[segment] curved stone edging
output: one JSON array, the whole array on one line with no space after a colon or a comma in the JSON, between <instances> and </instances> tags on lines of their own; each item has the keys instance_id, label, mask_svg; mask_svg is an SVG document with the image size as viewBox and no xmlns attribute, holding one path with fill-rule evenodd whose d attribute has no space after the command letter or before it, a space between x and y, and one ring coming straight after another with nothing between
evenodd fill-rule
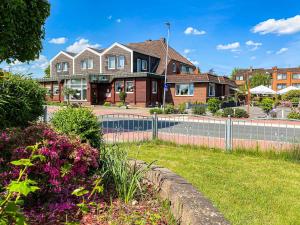
<instances>
[{"instance_id":1,"label":"curved stone edging","mask_svg":"<svg viewBox=\"0 0 300 225\"><path fill-rule=\"evenodd\" d=\"M165 168L154 165L150 169L146 174L145 180L146 179L156 187L161 198L170 200L171 206L171 210L175 218L180 224L185 225L228 225L230 224L224 217L212 204L212 203L199 192L188 182L178 175ZM140 167L145 167L148 165L144 162L139 160L131 160L131 164L135 163Z\"/></svg>"}]
</instances>

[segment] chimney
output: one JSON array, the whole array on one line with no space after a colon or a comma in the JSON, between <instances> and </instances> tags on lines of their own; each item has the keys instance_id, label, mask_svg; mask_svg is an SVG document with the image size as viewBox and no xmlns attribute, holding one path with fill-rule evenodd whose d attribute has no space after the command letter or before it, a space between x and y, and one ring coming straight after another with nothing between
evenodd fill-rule
<instances>
[{"instance_id":1,"label":"chimney","mask_svg":"<svg viewBox=\"0 0 300 225\"><path fill-rule=\"evenodd\" d=\"M166 43L166 39L163 37L159 39L164 43Z\"/></svg>"}]
</instances>

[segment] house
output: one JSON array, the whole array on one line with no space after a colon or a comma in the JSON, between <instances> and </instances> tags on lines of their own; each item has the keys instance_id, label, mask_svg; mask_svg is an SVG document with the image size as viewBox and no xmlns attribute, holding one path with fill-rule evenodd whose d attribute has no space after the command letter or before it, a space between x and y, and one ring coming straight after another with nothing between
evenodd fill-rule
<instances>
[{"instance_id":1,"label":"house","mask_svg":"<svg viewBox=\"0 0 300 225\"><path fill-rule=\"evenodd\" d=\"M49 90L48 100L61 102L67 100L63 95L64 87L73 88L76 92L75 96L71 96L71 101L95 105L102 104L105 102L115 103L120 102L119 95L120 91L125 91L127 94L126 102L130 104L144 107L158 105L162 104L166 58L166 42L164 38L157 40L149 40L142 42L125 44L115 43L105 49L87 48L77 54L64 51L60 52L50 60L50 78L43 78L38 80L42 85ZM167 67L167 73L169 88L166 97L168 103L177 104L181 102L198 101L205 101L209 97L215 96L216 97L229 95L229 87L235 84L225 77L219 77L209 74L198 74L198 71L193 64L174 49L169 47ZM188 84L188 94L186 91L186 84Z\"/></svg>"},{"instance_id":2,"label":"house","mask_svg":"<svg viewBox=\"0 0 300 225\"><path fill-rule=\"evenodd\" d=\"M239 69L233 77L233 78L238 86L242 86L246 84L246 81L252 77L255 73L261 73L270 76L271 80L271 87L274 91L278 91L285 88L289 86L294 86L300 88L300 67L296 68L279 68L275 66L274 68L268 69L261 68L255 69L252 68L248 69Z\"/></svg>"}]
</instances>

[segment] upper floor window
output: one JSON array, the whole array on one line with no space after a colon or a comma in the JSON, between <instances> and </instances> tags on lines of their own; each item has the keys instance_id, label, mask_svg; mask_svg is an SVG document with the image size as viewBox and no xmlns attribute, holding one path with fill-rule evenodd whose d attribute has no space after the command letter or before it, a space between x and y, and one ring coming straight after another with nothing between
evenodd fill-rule
<instances>
[{"instance_id":1,"label":"upper floor window","mask_svg":"<svg viewBox=\"0 0 300 225\"><path fill-rule=\"evenodd\" d=\"M277 89L280 90L286 88L288 86L285 84L277 84Z\"/></svg>"},{"instance_id":2,"label":"upper floor window","mask_svg":"<svg viewBox=\"0 0 300 225\"><path fill-rule=\"evenodd\" d=\"M123 81L116 81L115 84L115 92L119 93L120 92L122 91L123 87Z\"/></svg>"},{"instance_id":3,"label":"upper floor window","mask_svg":"<svg viewBox=\"0 0 300 225\"><path fill-rule=\"evenodd\" d=\"M114 56L109 56L108 59L108 69L115 69L116 67L116 57Z\"/></svg>"},{"instance_id":4,"label":"upper floor window","mask_svg":"<svg viewBox=\"0 0 300 225\"><path fill-rule=\"evenodd\" d=\"M93 59L83 59L85 60L81 60L81 69L92 69L93 67Z\"/></svg>"},{"instance_id":5,"label":"upper floor window","mask_svg":"<svg viewBox=\"0 0 300 225\"><path fill-rule=\"evenodd\" d=\"M157 92L157 81L152 81L152 94L156 94Z\"/></svg>"},{"instance_id":6,"label":"upper floor window","mask_svg":"<svg viewBox=\"0 0 300 225\"><path fill-rule=\"evenodd\" d=\"M295 87L297 88L300 88L300 83L295 83L291 85Z\"/></svg>"},{"instance_id":7,"label":"upper floor window","mask_svg":"<svg viewBox=\"0 0 300 225\"><path fill-rule=\"evenodd\" d=\"M130 93L134 92L134 85L133 81L126 81L125 85L125 89L126 93Z\"/></svg>"},{"instance_id":8,"label":"upper floor window","mask_svg":"<svg viewBox=\"0 0 300 225\"><path fill-rule=\"evenodd\" d=\"M285 74L277 74L277 80L286 80L287 79L287 75Z\"/></svg>"},{"instance_id":9,"label":"upper floor window","mask_svg":"<svg viewBox=\"0 0 300 225\"><path fill-rule=\"evenodd\" d=\"M190 67L182 65L181 68L181 72L185 74L192 74L193 73L193 69Z\"/></svg>"},{"instance_id":10,"label":"upper floor window","mask_svg":"<svg viewBox=\"0 0 300 225\"><path fill-rule=\"evenodd\" d=\"M215 83L209 83L209 94L208 92L209 96L215 96L215 93L216 87Z\"/></svg>"},{"instance_id":11,"label":"upper floor window","mask_svg":"<svg viewBox=\"0 0 300 225\"><path fill-rule=\"evenodd\" d=\"M141 72L141 68L142 68L141 62L142 60L141 59L137 59L137 72Z\"/></svg>"},{"instance_id":12,"label":"upper floor window","mask_svg":"<svg viewBox=\"0 0 300 225\"><path fill-rule=\"evenodd\" d=\"M194 94L194 84L192 83L188 84L176 84L175 87L175 91L176 91L175 95L178 96L193 96Z\"/></svg>"},{"instance_id":13,"label":"upper floor window","mask_svg":"<svg viewBox=\"0 0 300 225\"><path fill-rule=\"evenodd\" d=\"M68 64L69 66L68 62L60 62L62 63L57 63L56 66L56 70L57 72L61 72L64 71L64 72L68 71Z\"/></svg>"},{"instance_id":14,"label":"upper floor window","mask_svg":"<svg viewBox=\"0 0 300 225\"><path fill-rule=\"evenodd\" d=\"M292 77L292 79L300 79L300 74L293 74Z\"/></svg>"},{"instance_id":15,"label":"upper floor window","mask_svg":"<svg viewBox=\"0 0 300 225\"><path fill-rule=\"evenodd\" d=\"M142 60L142 70L147 70L147 60Z\"/></svg>"},{"instance_id":16,"label":"upper floor window","mask_svg":"<svg viewBox=\"0 0 300 225\"><path fill-rule=\"evenodd\" d=\"M177 67L175 62L173 62L172 67L173 74L174 73L178 72L177 71Z\"/></svg>"},{"instance_id":17,"label":"upper floor window","mask_svg":"<svg viewBox=\"0 0 300 225\"><path fill-rule=\"evenodd\" d=\"M236 80L243 81L241 80L245 80L244 79L243 75L238 75L240 76L236 76Z\"/></svg>"},{"instance_id":18,"label":"upper floor window","mask_svg":"<svg viewBox=\"0 0 300 225\"><path fill-rule=\"evenodd\" d=\"M119 56L118 57L117 62L118 60L117 67L119 69L124 69L125 63L125 56L121 55Z\"/></svg>"}]
</instances>

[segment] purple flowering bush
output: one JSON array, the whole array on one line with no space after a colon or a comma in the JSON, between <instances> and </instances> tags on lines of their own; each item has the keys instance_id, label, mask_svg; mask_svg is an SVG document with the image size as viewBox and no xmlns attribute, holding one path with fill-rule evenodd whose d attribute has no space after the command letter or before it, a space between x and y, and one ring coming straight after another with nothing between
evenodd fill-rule
<instances>
[{"instance_id":1,"label":"purple flowering bush","mask_svg":"<svg viewBox=\"0 0 300 225\"><path fill-rule=\"evenodd\" d=\"M91 147L88 143L83 143L78 139L73 139L55 132L52 128L43 124L35 124L23 129L7 129L0 132L0 192L4 192L3 187L7 186L11 180L16 179L19 173L20 168L11 164L10 162L16 160L29 157L31 152L25 147L39 143L39 146L36 152L37 155L43 155L46 159L42 161L37 161L27 171L25 176L37 182L37 185L40 189L34 193L29 194L24 200L24 212L31 222L43 224L44 222L56 221L60 214L65 218L66 214L72 214L72 210L76 210L76 205L80 200L76 196L72 195L72 191L80 185L87 188L91 187L93 178L89 179L93 173L91 172L98 168L99 150Z\"/></svg>"}]
</instances>

